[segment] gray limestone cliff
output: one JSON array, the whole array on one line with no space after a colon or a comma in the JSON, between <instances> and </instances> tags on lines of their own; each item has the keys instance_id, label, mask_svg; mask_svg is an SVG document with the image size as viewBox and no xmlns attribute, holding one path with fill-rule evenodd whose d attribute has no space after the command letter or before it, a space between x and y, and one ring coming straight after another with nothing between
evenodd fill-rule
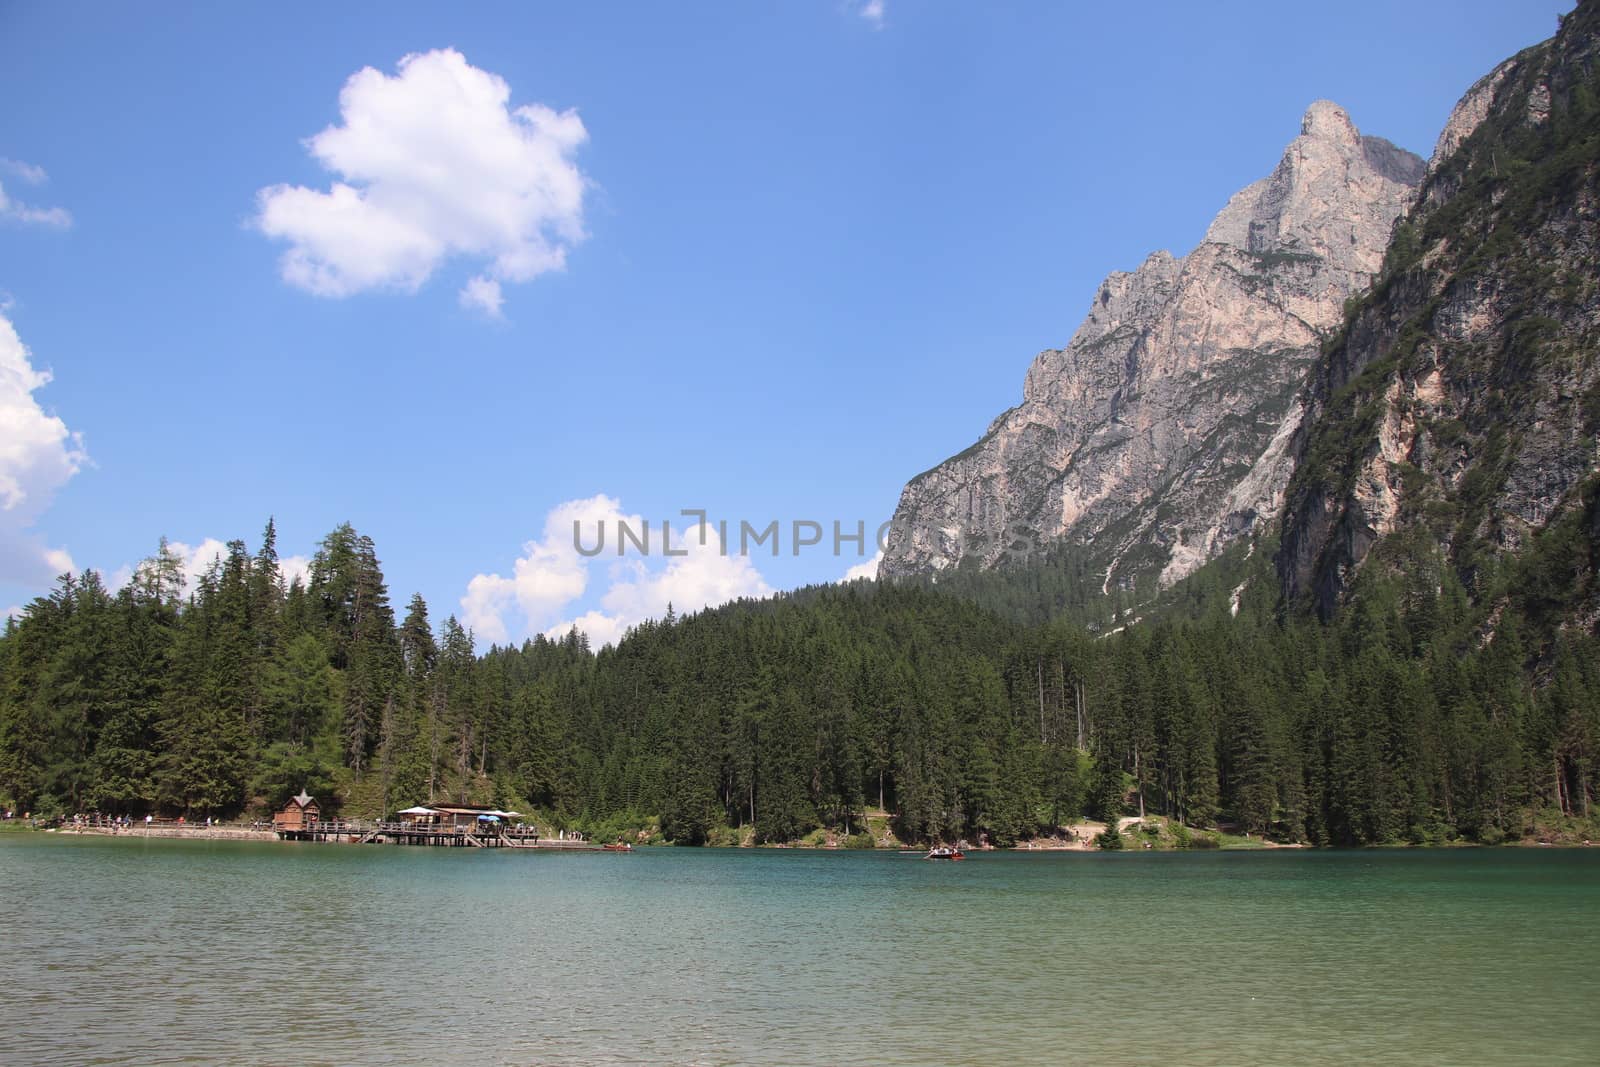
<instances>
[{"instance_id":1,"label":"gray limestone cliff","mask_svg":"<svg viewBox=\"0 0 1600 1067\"><path fill-rule=\"evenodd\" d=\"M1410 204L1424 172L1423 160L1379 138L1362 136L1342 108L1320 100L1312 104L1274 172L1231 197L1198 247L1181 259L1157 251L1131 273L1112 273L1094 296L1088 314L1065 349L1041 352L1026 373L1022 403L997 417L977 443L909 482L902 494L879 574L891 576L937 571L971 559L985 567L1062 542L1086 547L1108 586L1152 579L1169 585L1277 515L1293 461L1288 448L1302 416L1298 395L1325 335L1342 320L1346 299L1366 288L1381 265L1394 221Z\"/></svg>"},{"instance_id":2,"label":"gray limestone cliff","mask_svg":"<svg viewBox=\"0 0 1600 1067\"><path fill-rule=\"evenodd\" d=\"M1467 92L1446 126L1415 207L1398 226L1380 277L1330 344L1310 379L1306 424L1290 443L1297 465L1288 494L1277 565L1287 599L1334 613L1373 552L1428 553L1447 557L1471 597L1495 599L1507 581L1547 581L1538 596L1573 603L1587 626L1600 619L1600 589L1592 588L1600 540L1600 202L1600 4L1585 2L1565 18L1558 36L1503 63ZM1509 568L1512 562L1538 552L1545 571ZM1584 537L1592 557L1582 562Z\"/></svg>"}]
</instances>

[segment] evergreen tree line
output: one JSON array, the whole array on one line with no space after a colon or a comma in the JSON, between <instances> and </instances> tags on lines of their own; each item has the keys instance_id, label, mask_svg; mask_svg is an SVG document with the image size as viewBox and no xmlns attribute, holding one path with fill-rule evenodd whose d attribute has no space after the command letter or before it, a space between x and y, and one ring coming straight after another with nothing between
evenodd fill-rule
<instances>
[{"instance_id":1,"label":"evergreen tree line","mask_svg":"<svg viewBox=\"0 0 1600 1067\"><path fill-rule=\"evenodd\" d=\"M1491 632L1448 566L1423 554L1397 569L1370 568L1334 623L1280 616L1263 551L1235 589L1240 563L1203 571L1175 609L1104 635L1062 617L1041 623L1002 615L922 582L821 587L644 624L597 653L578 632L475 653L472 638L453 617L436 628L418 595L397 621L373 543L344 524L323 539L304 581L283 582L270 523L255 554L238 540L186 591L181 560L163 545L114 593L93 572L64 576L0 636L0 803L19 811L231 815L272 810L303 788L350 816L379 816L416 803L450 800L509 806L563 826L658 819L664 835L687 844L718 838L724 827L750 827L759 841L789 841L819 827L859 834L866 812L883 809L906 841L986 836L1000 845L1051 830L1084 815L1162 814L1199 828L1230 822L1249 832L1320 844L1501 840L1559 821L1587 820L1600 773L1600 645L1593 636L1540 625L1519 607L1501 605ZM1017 577L996 586L1014 600Z\"/></svg>"}]
</instances>

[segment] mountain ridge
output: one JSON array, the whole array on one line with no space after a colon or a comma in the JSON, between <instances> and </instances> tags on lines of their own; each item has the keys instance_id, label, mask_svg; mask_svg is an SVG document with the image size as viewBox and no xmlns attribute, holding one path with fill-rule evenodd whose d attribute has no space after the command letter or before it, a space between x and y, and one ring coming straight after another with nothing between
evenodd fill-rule
<instances>
[{"instance_id":1,"label":"mountain ridge","mask_svg":"<svg viewBox=\"0 0 1600 1067\"><path fill-rule=\"evenodd\" d=\"M880 573L891 577L946 569L970 558L987 567L1034 555L1049 544L1065 541L1097 546L1107 588L1151 579L1168 586L1276 513L1288 475L1284 448L1300 417L1295 398L1323 335L1341 320L1345 301L1378 271L1392 222L1406 206L1424 170L1423 160L1377 137L1363 136L1338 104L1316 100L1272 173L1234 194L1212 222L1202 243L1180 260L1164 250L1151 253L1134 271L1109 274L1067 347L1042 352L1026 372L1022 402L997 416L976 443L911 480L901 496Z\"/></svg>"},{"instance_id":2,"label":"mountain ridge","mask_svg":"<svg viewBox=\"0 0 1600 1067\"><path fill-rule=\"evenodd\" d=\"M1296 472L1288 494L1278 565L1284 598L1330 616L1344 598L1357 571L1382 541L1408 533L1449 559L1474 597L1492 599L1507 561L1527 552L1541 532L1583 502L1600 466L1600 376L1594 354L1600 334L1600 290L1593 271L1600 255L1596 220L1600 218L1600 80L1593 71L1600 53L1600 7L1584 3L1566 18L1556 38L1506 60L1468 90L1447 124L1414 208L1398 225L1381 276L1327 347L1305 394L1311 414L1295 437ZM1600 620L1600 606L1590 603L1578 615Z\"/></svg>"}]
</instances>

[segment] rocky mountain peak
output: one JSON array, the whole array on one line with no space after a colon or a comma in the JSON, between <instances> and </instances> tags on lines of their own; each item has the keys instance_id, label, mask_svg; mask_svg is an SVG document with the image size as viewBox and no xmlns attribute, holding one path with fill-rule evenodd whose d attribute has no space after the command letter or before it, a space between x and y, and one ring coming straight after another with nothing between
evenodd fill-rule
<instances>
[{"instance_id":1,"label":"rocky mountain peak","mask_svg":"<svg viewBox=\"0 0 1600 1067\"><path fill-rule=\"evenodd\" d=\"M1378 137L1363 137L1345 110L1329 100L1312 102L1302 117L1301 134L1288 145L1274 173L1237 193L1209 227L1205 241L1230 244L1257 253L1279 251L1312 253L1326 260L1335 269L1368 276L1378 270L1395 212L1394 199L1419 184L1425 166L1419 158Z\"/></svg>"},{"instance_id":2,"label":"rocky mountain peak","mask_svg":"<svg viewBox=\"0 0 1600 1067\"><path fill-rule=\"evenodd\" d=\"M1496 91L1518 64L1518 57L1512 57L1499 65L1472 85L1456 104L1441 131L1433 154L1428 163L1429 172L1436 170L1485 119L1493 102Z\"/></svg>"},{"instance_id":3,"label":"rocky mountain peak","mask_svg":"<svg viewBox=\"0 0 1600 1067\"><path fill-rule=\"evenodd\" d=\"M1412 200L1424 163L1383 140L1362 136L1344 109L1328 101L1313 102L1273 172L1234 195L1212 223L1202 243L1184 258L1157 251L1131 272L1114 272L1103 281L1067 348L1042 352L1027 370L1022 403L997 417L979 442L910 482L902 496L880 573L892 575L938 570L973 558L985 567L1058 541L1084 545L1105 568L1107 585L1155 578L1166 584L1188 573L1278 509L1288 476L1287 444L1301 415L1295 397L1324 333L1340 320L1344 300L1367 285L1380 266L1393 221Z\"/></svg>"},{"instance_id":4,"label":"rocky mountain peak","mask_svg":"<svg viewBox=\"0 0 1600 1067\"><path fill-rule=\"evenodd\" d=\"M1326 100L1316 100L1308 107L1302 119L1301 130L1302 137L1354 146L1359 145L1360 135L1347 111L1334 102Z\"/></svg>"}]
</instances>

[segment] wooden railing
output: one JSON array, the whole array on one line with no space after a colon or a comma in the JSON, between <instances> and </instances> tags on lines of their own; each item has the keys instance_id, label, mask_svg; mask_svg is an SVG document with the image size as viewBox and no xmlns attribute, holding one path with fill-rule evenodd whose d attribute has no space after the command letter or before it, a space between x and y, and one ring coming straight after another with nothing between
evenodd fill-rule
<instances>
[{"instance_id":1,"label":"wooden railing","mask_svg":"<svg viewBox=\"0 0 1600 1067\"><path fill-rule=\"evenodd\" d=\"M469 835L479 837L505 837L515 841L542 839L551 840L557 836L527 824L481 823L458 827L446 824L415 823L381 820L356 820L330 819L313 821L291 829L300 832L323 835L360 835L385 833L427 835ZM48 820L33 817L30 821L37 826L58 826L65 830L80 829L132 832L147 828L152 829L204 832L210 830L257 831L270 832L279 829L271 819L235 820L228 821L200 819L117 816L95 813ZM583 837L569 832L565 839L582 842Z\"/></svg>"},{"instance_id":2,"label":"wooden railing","mask_svg":"<svg viewBox=\"0 0 1600 1067\"><path fill-rule=\"evenodd\" d=\"M304 832L319 834L361 835L372 833L455 835L468 835L480 837L507 837L517 840L546 836L536 827L517 824L491 823L480 823L458 826L441 824L361 820L321 820L306 824L298 829Z\"/></svg>"},{"instance_id":3,"label":"wooden railing","mask_svg":"<svg viewBox=\"0 0 1600 1067\"><path fill-rule=\"evenodd\" d=\"M64 830L85 829L108 831L132 831L146 828L169 830L192 830L201 831L222 829L238 831L271 831L273 827L271 820L242 820L198 819L132 816L114 816L99 814L88 814L62 817L49 820L35 818L31 821L37 826L56 826Z\"/></svg>"}]
</instances>

